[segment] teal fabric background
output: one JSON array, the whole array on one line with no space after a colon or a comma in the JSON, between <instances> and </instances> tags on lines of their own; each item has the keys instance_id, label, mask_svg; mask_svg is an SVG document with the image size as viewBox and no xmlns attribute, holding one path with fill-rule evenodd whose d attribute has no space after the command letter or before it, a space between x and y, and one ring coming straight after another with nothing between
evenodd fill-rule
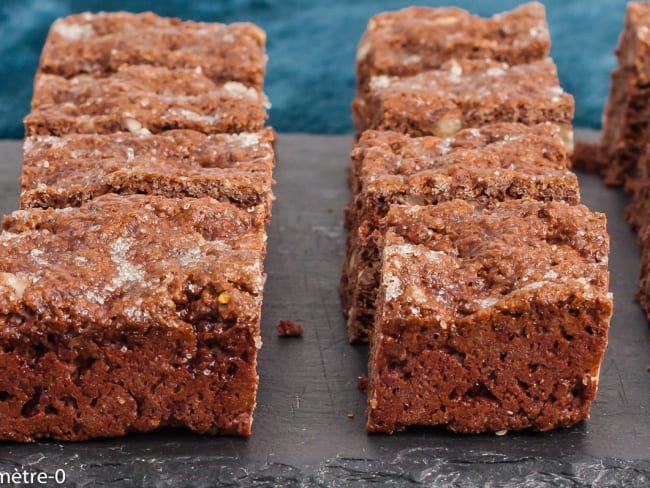
<instances>
[{"instance_id":1,"label":"teal fabric background","mask_svg":"<svg viewBox=\"0 0 650 488\"><path fill-rule=\"evenodd\" d=\"M354 93L354 56L357 42L370 16L380 11L396 9L411 5L414 1L363 0L359 1L329 0L300 1L292 0L170 0L155 2L136 0L1 0L0 6L0 138L22 137L22 118L28 111L33 76L49 25L55 18L82 11L115 10L145 11L152 10L163 15L199 20L227 22L247 20L257 23L267 31L269 57L266 90L273 104L270 123L280 132L343 133L351 131L349 103ZM576 122L577 126L599 127L603 103L608 92L609 74L615 63L613 52L624 20L625 0L549 0L545 2L553 41L552 55L558 65L563 87L577 98ZM454 4L484 16L512 8L521 2L513 0L450 0L446 2L422 2L417 4L435 6Z\"/></svg>"}]
</instances>

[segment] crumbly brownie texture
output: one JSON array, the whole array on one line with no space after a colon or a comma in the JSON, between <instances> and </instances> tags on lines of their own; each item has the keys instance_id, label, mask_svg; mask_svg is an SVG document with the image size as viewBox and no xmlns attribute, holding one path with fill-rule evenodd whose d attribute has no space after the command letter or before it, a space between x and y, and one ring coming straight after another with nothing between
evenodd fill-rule
<instances>
[{"instance_id":1,"label":"crumbly brownie texture","mask_svg":"<svg viewBox=\"0 0 650 488\"><path fill-rule=\"evenodd\" d=\"M195 197L210 196L218 200L231 202L244 209L261 206L266 218L270 217L272 194L272 172L274 165L273 131L268 129L257 133L205 135L191 130L174 130L159 134L125 133L104 135L32 136L26 139L24 149L21 207L56 207L77 206L85 201L108 192L127 194L137 193L156 194L172 197L191 196Z\"/></svg>"},{"instance_id":2,"label":"crumbly brownie texture","mask_svg":"<svg viewBox=\"0 0 650 488\"><path fill-rule=\"evenodd\" d=\"M471 433L529 428L540 431L572 425L588 417L591 401L595 398L601 361L605 350L612 305L607 267L609 245L604 215L593 213L582 205L572 206L559 202L527 201L503 202L491 210L478 210L465 201L453 201L434 207L393 207L388 217L388 231L382 261L382 278L376 330L372 337L369 370L368 431L392 433L413 425L441 425L453 431Z\"/></svg>"},{"instance_id":3,"label":"crumbly brownie texture","mask_svg":"<svg viewBox=\"0 0 650 488\"><path fill-rule=\"evenodd\" d=\"M113 72L126 65L148 65L181 68L199 69L209 78L218 83L237 81L261 90L265 71L266 57L264 52L265 32L251 23L238 23L227 25L216 23L184 22L174 18L162 18L150 12L139 14L116 12L94 14L84 13L57 20L52 25L40 59L40 72L70 77L84 73L100 76Z\"/></svg>"},{"instance_id":4,"label":"crumbly brownie texture","mask_svg":"<svg viewBox=\"0 0 650 488\"><path fill-rule=\"evenodd\" d=\"M381 13L371 18L357 50L356 68L358 92L365 92L371 77L380 75L399 76L410 76L426 70L437 69L445 62L453 58L482 59L492 59L512 64L521 64L542 59L548 55L550 47L550 38L543 5L539 3L528 3L511 11L485 19L471 15L467 11L456 8L442 8L412 7L398 11Z\"/></svg>"},{"instance_id":5,"label":"crumbly brownie texture","mask_svg":"<svg viewBox=\"0 0 650 488\"><path fill-rule=\"evenodd\" d=\"M581 141L576 141L574 151L571 156L572 166L575 169L581 170L590 173L601 173L606 165L606 159L600 143L587 142Z\"/></svg>"},{"instance_id":6,"label":"crumbly brownie texture","mask_svg":"<svg viewBox=\"0 0 650 488\"><path fill-rule=\"evenodd\" d=\"M304 333L304 329L301 324L293 321L287 320L280 320L277 325L276 329L278 336L283 337L302 337Z\"/></svg>"},{"instance_id":7,"label":"crumbly brownie texture","mask_svg":"<svg viewBox=\"0 0 650 488\"><path fill-rule=\"evenodd\" d=\"M216 84L204 75L194 70L146 66L127 66L108 77L96 78L89 75L81 75L68 79L57 75L37 74L31 112L25 119L26 135L65 135L71 133L111 133L121 131L157 133L173 129L191 129L206 133L222 133L255 132L261 130L267 117L265 109L268 105L266 97L257 90L237 82L228 82L222 85Z\"/></svg>"},{"instance_id":8,"label":"crumbly brownie texture","mask_svg":"<svg viewBox=\"0 0 650 488\"><path fill-rule=\"evenodd\" d=\"M75 440L153 430L165 426L185 426L199 433L249 435L257 385L256 356L261 343L259 326L263 283L262 262L265 252L265 235L261 224L236 207L209 199L173 199L140 195L127 196L105 195L79 208L22 210L5 217L0 242L0 300L2 325L0 332L0 438L26 442L40 438Z\"/></svg>"},{"instance_id":9,"label":"crumbly brownie texture","mask_svg":"<svg viewBox=\"0 0 650 488\"><path fill-rule=\"evenodd\" d=\"M577 176L568 170L569 162L559 127L549 123L532 126L509 123L502 123L459 132L454 138L442 139L433 136L414 138L396 132L366 131L352 153L352 171L353 201L348 213L348 233L341 285L342 302L348 317L348 335L352 342L365 341L373 323L376 293L379 282L379 266L384 218L391 204L413 204L430 205L457 198L465 199L478 206L488 206L503 200L529 198L544 200L560 200L575 204L579 202L579 190Z\"/></svg>"},{"instance_id":10,"label":"crumbly brownie texture","mask_svg":"<svg viewBox=\"0 0 650 488\"><path fill-rule=\"evenodd\" d=\"M354 122L357 135L368 129L393 130L415 136L432 135L443 137L452 136L462 128L477 127L496 122L519 122L527 124L553 122L570 130L574 109L573 97L561 89L554 63L549 58L531 64L511 66L493 61L453 60L447 63L439 70L429 71L407 78L380 76L371 78L369 91L366 97L357 97L352 105Z\"/></svg>"}]
</instances>

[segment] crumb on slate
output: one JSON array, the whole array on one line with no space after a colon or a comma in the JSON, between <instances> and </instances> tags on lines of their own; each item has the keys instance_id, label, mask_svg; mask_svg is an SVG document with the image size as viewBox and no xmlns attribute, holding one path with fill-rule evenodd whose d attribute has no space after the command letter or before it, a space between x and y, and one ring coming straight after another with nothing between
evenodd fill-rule
<instances>
[{"instance_id":1,"label":"crumb on slate","mask_svg":"<svg viewBox=\"0 0 650 488\"><path fill-rule=\"evenodd\" d=\"M296 322L288 320L280 320L277 325L277 332L278 336L283 337L302 337L304 333L304 329L302 325Z\"/></svg>"},{"instance_id":2,"label":"crumb on slate","mask_svg":"<svg viewBox=\"0 0 650 488\"><path fill-rule=\"evenodd\" d=\"M364 391L366 391L368 384L368 378L366 374L362 374L362 375L358 377L357 389Z\"/></svg>"},{"instance_id":3,"label":"crumb on slate","mask_svg":"<svg viewBox=\"0 0 650 488\"><path fill-rule=\"evenodd\" d=\"M348 412L347 417L351 419L352 417L353 419L355 415L354 410L353 412L352 410Z\"/></svg>"}]
</instances>

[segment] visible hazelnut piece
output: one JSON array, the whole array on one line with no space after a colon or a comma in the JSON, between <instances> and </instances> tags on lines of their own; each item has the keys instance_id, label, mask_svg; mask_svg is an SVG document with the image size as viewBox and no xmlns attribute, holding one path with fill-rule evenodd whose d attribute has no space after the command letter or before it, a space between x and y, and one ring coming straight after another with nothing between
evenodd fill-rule
<instances>
[{"instance_id":1,"label":"visible hazelnut piece","mask_svg":"<svg viewBox=\"0 0 650 488\"><path fill-rule=\"evenodd\" d=\"M575 146L574 139L574 133L572 127L563 126L560 130L560 135L563 141L566 150L568 154L573 154Z\"/></svg>"},{"instance_id":2,"label":"visible hazelnut piece","mask_svg":"<svg viewBox=\"0 0 650 488\"><path fill-rule=\"evenodd\" d=\"M458 23L459 19L457 17L449 16L443 16L445 17L441 17L434 19L434 23L441 25L449 25L453 24Z\"/></svg>"},{"instance_id":3,"label":"visible hazelnut piece","mask_svg":"<svg viewBox=\"0 0 650 488\"><path fill-rule=\"evenodd\" d=\"M439 137L445 138L454 136L458 132L462 129L462 124L460 119L447 118L441 120L436 123L433 130L433 134Z\"/></svg>"},{"instance_id":4,"label":"visible hazelnut piece","mask_svg":"<svg viewBox=\"0 0 650 488\"><path fill-rule=\"evenodd\" d=\"M129 132L135 133L139 132L142 128L142 124L137 120L136 119L128 117L124 119L124 124Z\"/></svg>"},{"instance_id":5,"label":"visible hazelnut piece","mask_svg":"<svg viewBox=\"0 0 650 488\"><path fill-rule=\"evenodd\" d=\"M220 293L222 294L218 295L217 300L219 304L226 305L230 302L230 296L225 293Z\"/></svg>"}]
</instances>

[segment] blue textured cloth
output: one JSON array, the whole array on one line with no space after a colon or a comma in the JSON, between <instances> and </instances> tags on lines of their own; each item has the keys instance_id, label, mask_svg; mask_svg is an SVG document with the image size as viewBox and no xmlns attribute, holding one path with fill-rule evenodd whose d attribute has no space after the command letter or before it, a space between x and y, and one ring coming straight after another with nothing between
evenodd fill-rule
<instances>
[{"instance_id":1,"label":"blue textured cloth","mask_svg":"<svg viewBox=\"0 0 650 488\"><path fill-rule=\"evenodd\" d=\"M77 12L105 10L154 11L161 15L208 21L231 22L245 20L255 22L267 31L269 61L266 82L266 90L273 104L270 123L280 132L343 133L351 131L349 103L354 93L354 64L356 45L370 16L380 11L397 9L412 5L410 1L370 1L318 0L301 2L294 0L167 0L159 2L136 0L3 0L0 4L0 84L0 138L22 137L22 117L28 112L33 76L49 25L55 18ZM576 122L577 126L599 127L604 100L608 93L609 73L615 63L613 52L624 19L625 0L550 0L545 2L553 41L552 54L558 66L563 87L577 98ZM513 0L449 0L445 2L424 2L420 4L435 6L454 4L484 16L512 8L521 2Z\"/></svg>"}]
</instances>

